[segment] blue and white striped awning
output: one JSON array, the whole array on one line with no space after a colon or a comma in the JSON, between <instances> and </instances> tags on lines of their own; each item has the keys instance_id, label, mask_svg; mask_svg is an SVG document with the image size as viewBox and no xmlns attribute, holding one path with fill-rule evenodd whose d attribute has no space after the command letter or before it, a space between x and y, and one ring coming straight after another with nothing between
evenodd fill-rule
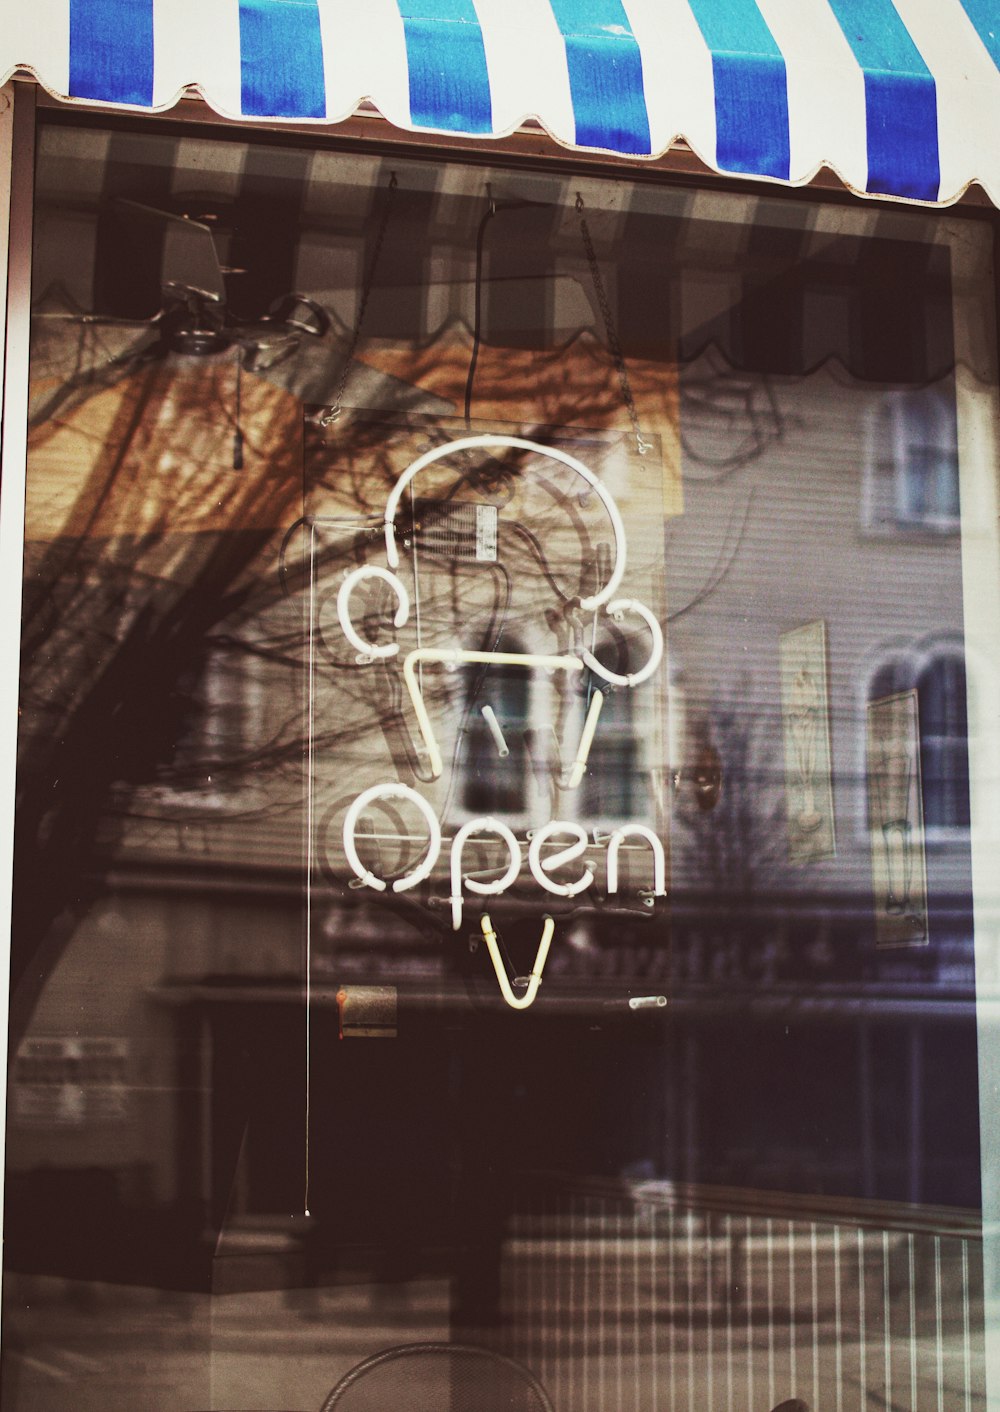
<instances>
[{"instance_id":1,"label":"blue and white striped awning","mask_svg":"<svg viewBox=\"0 0 1000 1412\"><path fill-rule=\"evenodd\" d=\"M194 89L219 113L235 118L331 123L347 118L367 99L398 128L431 133L503 136L534 119L567 147L636 157L661 155L682 138L704 162L722 172L798 184L826 165L857 192L928 202L951 202L976 180L1000 203L1000 0L0 0L0 79L25 69L60 98L133 109L165 109Z\"/></svg>"}]
</instances>

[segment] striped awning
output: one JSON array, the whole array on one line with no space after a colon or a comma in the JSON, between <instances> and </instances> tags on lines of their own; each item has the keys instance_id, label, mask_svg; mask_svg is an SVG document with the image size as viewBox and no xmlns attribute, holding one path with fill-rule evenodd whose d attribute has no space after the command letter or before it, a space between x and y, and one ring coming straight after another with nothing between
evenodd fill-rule
<instances>
[{"instance_id":1,"label":"striped awning","mask_svg":"<svg viewBox=\"0 0 1000 1412\"><path fill-rule=\"evenodd\" d=\"M184 92L197 91L217 112L233 118L335 123L370 101L390 123L409 131L500 137L536 120L566 147L638 158L659 156L682 138L705 163L721 172L791 184L807 183L825 165L857 193L944 204L978 181L1000 205L1000 0L4 0L0 33L0 79L25 69L61 99L140 110L169 108Z\"/></svg>"}]
</instances>

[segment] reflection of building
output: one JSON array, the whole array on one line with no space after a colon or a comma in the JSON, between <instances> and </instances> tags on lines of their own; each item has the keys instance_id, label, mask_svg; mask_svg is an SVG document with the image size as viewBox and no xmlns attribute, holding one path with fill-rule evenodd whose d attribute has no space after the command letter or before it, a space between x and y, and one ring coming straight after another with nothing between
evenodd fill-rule
<instances>
[{"instance_id":1,"label":"reflection of building","mask_svg":"<svg viewBox=\"0 0 1000 1412\"><path fill-rule=\"evenodd\" d=\"M719 988L740 988L761 1017L743 1046L775 1046L773 1146L766 1161L783 1163L787 1181L804 1160L810 1123L795 1107L791 1070L822 1054L834 1087L860 1116L841 1178L871 1195L891 1189L912 1199L959 1190L963 1165L973 1178L964 1199L975 1200L975 1172L967 1157L975 1144L975 1115L957 1102L945 1117L928 1076L944 1053L971 1074L974 1058L965 693L961 651L962 577L958 533L908 524L873 538L866 512L870 466L864 430L886 394L831 367L801 379L739 375L749 397L783 429L772 445L726 466L751 421L735 429L722 399L714 436L702 393L704 373L695 366L689 374L698 392L698 460L691 468L725 466L727 473L685 484L685 515L672 526L671 601L695 601L706 576L703 544L713 544L712 564L723 563L708 597L679 618L669 636L689 718L703 712L722 761L723 785L718 810L703 817L681 797L672 837L674 950L681 985L675 1003L691 1013L704 1139L715 1179L739 1179L731 1157L715 1141L715 1104L751 1112L762 1073L756 1061L747 1079L734 1060L742 1048L730 1028L721 1069L712 1051L722 1040ZM925 950L876 950L866 775L866 702L912 686L919 690L931 942ZM818 620L825 622L837 857L810 863L789 861L777 651L779 633ZM950 379L892 404L919 410L921 397L936 408L955 396ZM719 544L699 526L738 523L739 541ZM736 906L725 922L715 911L727 892ZM801 1038L781 1045L789 1019ZM720 389L736 376L714 371Z\"/></svg>"},{"instance_id":2,"label":"reflection of building","mask_svg":"<svg viewBox=\"0 0 1000 1412\"><path fill-rule=\"evenodd\" d=\"M483 176L455 167L436 206L417 173L400 175L381 284L362 299L356 271L370 270L380 227L365 215L379 164L303 157L287 222L280 271L335 314L334 333L255 373L232 348L200 357L168 348L79 377L80 326L39 327L41 381L72 389L35 427L29 478L29 657L22 742L40 824L24 839L20 924L52 951L15 1079L11 1204L25 1218L14 1264L95 1274L191 1282L310 1277L403 1285L416 1274L454 1277L447 1316L474 1325L497 1314L502 1250L516 1230L569 1231L596 1261L637 1215L632 1184L649 1179L655 1234L680 1242L666 1182L766 1189L805 1200L872 1198L976 1207L978 1179L961 554L954 490L956 426L969 414L970 392L955 383L947 238L929 243L924 276L894 274L902 239L872 235L873 260L854 276L858 232L804 227L795 260L774 253L769 212L723 195L701 217L671 191L619 221L600 182L586 187L604 268L618 270L613 306L637 421L657 452L640 461L616 364L592 329L596 296L570 183L545 177L542 210L504 209L482 280L489 315L478 340L467 330ZM649 693L608 692L582 786L559 786L589 711L587 693L517 664L485 679L468 668L427 681L451 776L430 782L397 672L347 651L333 605L342 570L381 553L384 495L422 436L451 434L471 419L587 448L613 483L629 528L631 590L663 618L668 661ZM421 894L378 897L343 866L343 812L365 786L395 775L414 780L449 823L498 812L526 833L555 814L589 830L598 881L585 903L546 900L560 929L534 1016L505 1015L484 955L448 931L446 859ZM608 529L586 496L507 482L463 487L426 529L412 508L427 637L538 653L568 631L566 606L606 569ZM40 163L38 289L56 269L83 303L93 278L103 308L149 316L162 274L155 256L118 286L103 183L149 180L117 145L153 153L176 191L232 168L225 143L83 134L75 205L63 203L66 131L54 125ZM918 692L929 920L927 947L876 947L866 753L866 704L911 688ZM789 859L780 667L782 633L824 623L836 855ZM661 826L670 846L670 913L651 898L641 849L615 907L607 897L606 835L624 819ZM425 843L395 803L361 824L358 849L381 878L407 873ZM492 904L517 976L537 946L539 899L526 879ZM495 501L513 611L499 636L504 573L470 565L466 506ZM105 1233L40 1230L33 1203L40 1182L51 1206L85 1187ZM798 693L801 767L818 814L817 675ZM302 429L303 410L331 398L365 302L341 418ZM376 584L357 612L371 634L387 633L393 602ZM613 624L595 649L625 671L635 644ZM594 1178L623 1181L593 1230L585 1222ZM726 1259L718 1223L699 1214L699 1259ZM221 196L217 239L255 243ZM310 1237L287 1219L302 1206L309 1122ZM471 867L493 876L498 852L470 844ZM735 271L732 238L746 227L760 235ZM563 1207L537 1212L554 1171ZM285 1257L250 1266L255 1239ZM489 705L509 751L502 758L482 705ZM885 331L905 307L907 340ZM115 1057L110 1083L94 1056Z\"/></svg>"}]
</instances>

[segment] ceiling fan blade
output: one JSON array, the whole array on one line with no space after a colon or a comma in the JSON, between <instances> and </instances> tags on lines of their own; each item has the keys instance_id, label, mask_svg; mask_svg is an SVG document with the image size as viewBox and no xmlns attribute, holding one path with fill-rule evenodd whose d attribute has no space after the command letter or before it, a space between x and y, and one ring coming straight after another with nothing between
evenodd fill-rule
<instances>
[{"instance_id":1,"label":"ceiling fan blade","mask_svg":"<svg viewBox=\"0 0 1000 1412\"><path fill-rule=\"evenodd\" d=\"M117 198L114 208L129 226L136 230L154 226L161 231L164 244L162 286L166 293L174 295L190 294L219 305L226 303L226 288L212 230L208 225L185 216L163 211L126 198Z\"/></svg>"},{"instance_id":2,"label":"ceiling fan blade","mask_svg":"<svg viewBox=\"0 0 1000 1412\"><path fill-rule=\"evenodd\" d=\"M280 326L268 332L267 337L241 337L238 341L241 351L242 365L247 372L265 373L280 365L298 351L301 341L296 332L285 332Z\"/></svg>"},{"instance_id":3,"label":"ceiling fan blade","mask_svg":"<svg viewBox=\"0 0 1000 1412\"><path fill-rule=\"evenodd\" d=\"M243 367L248 371L267 373L300 351L304 339L317 340L324 338L331 328L330 318L323 306L309 297L296 293L290 293L273 302L267 314L258 320L242 322L231 326L238 336L236 340L241 348Z\"/></svg>"},{"instance_id":4,"label":"ceiling fan blade","mask_svg":"<svg viewBox=\"0 0 1000 1412\"><path fill-rule=\"evenodd\" d=\"M312 298L295 292L290 292L274 302L265 316L263 322L282 325L291 331L322 339L329 331L331 326L330 318L325 308Z\"/></svg>"}]
</instances>

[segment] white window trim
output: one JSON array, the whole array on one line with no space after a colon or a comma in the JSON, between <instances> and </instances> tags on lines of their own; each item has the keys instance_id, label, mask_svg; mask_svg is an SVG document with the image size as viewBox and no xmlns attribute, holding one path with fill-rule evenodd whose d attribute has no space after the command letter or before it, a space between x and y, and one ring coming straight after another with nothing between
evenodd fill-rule
<instances>
[{"instance_id":1,"label":"white window trim","mask_svg":"<svg viewBox=\"0 0 1000 1412\"><path fill-rule=\"evenodd\" d=\"M3 1004L0 1019L0 1077L6 1094L13 845L18 706L20 671L21 568L23 561L28 399L28 371L34 170L34 85L18 85L14 112L15 87L11 82L0 89L0 295L4 332L0 371L3 396L2 413L2 462L0 466L0 601L4 602L7 631L0 635L0 967L2 971ZM6 1113L0 1132L0 1160L5 1156ZM0 1216L2 1220L3 1194L0 1186Z\"/></svg>"}]
</instances>

